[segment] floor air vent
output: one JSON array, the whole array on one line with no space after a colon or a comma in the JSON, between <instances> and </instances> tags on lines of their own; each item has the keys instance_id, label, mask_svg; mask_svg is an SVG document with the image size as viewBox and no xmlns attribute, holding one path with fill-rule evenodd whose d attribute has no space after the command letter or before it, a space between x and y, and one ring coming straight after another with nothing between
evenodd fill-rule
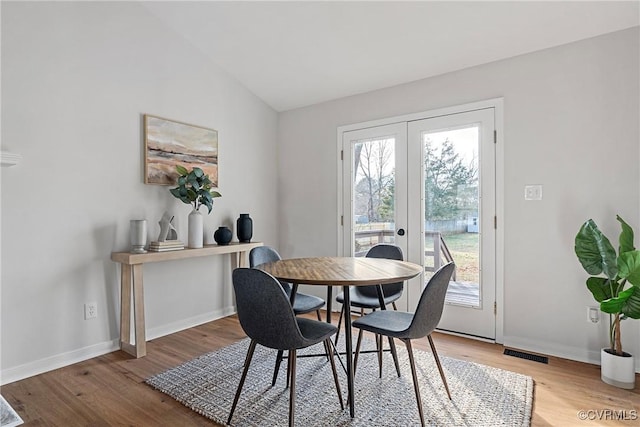
<instances>
[{"instance_id":1,"label":"floor air vent","mask_svg":"<svg viewBox=\"0 0 640 427\"><path fill-rule=\"evenodd\" d=\"M537 362L541 363L548 364L548 357L536 355L509 349L505 349L503 354L516 357Z\"/></svg>"}]
</instances>

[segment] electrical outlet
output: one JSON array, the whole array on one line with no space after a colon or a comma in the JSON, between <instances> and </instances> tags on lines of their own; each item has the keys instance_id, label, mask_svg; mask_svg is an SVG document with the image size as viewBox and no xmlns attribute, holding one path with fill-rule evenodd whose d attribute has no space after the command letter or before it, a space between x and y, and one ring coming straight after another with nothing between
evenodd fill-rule
<instances>
[{"instance_id":1,"label":"electrical outlet","mask_svg":"<svg viewBox=\"0 0 640 427\"><path fill-rule=\"evenodd\" d=\"M526 185L525 187L524 196L525 200L542 200L542 185Z\"/></svg>"},{"instance_id":2,"label":"electrical outlet","mask_svg":"<svg viewBox=\"0 0 640 427\"><path fill-rule=\"evenodd\" d=\"M600 311L599 307L593 307L587 306L587 321L591 323L598 323L600 319Z\"/></svg>"},{"instance_id":3,"label":"electrical outlet","mask_svg":"<svg viewBox=\"0 0 640 427\"><path fill-rule=\"evenodd\" d=\"M84 316L85 320L92 319L97 317L97 303L95 302L84 303Z\"/></svg>"}]
</instances>

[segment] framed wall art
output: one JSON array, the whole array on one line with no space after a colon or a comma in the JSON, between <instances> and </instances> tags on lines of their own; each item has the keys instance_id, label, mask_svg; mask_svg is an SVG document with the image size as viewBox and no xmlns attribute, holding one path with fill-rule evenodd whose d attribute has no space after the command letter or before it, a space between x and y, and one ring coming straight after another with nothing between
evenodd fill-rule
<instances>
[{"instance_id":1,"label":"framed wall art","mask_svg":"<svg viewBox=\"0 0 640 427\"><path fill-rule=\"evenodd\" d=\"M218 188L218 132L215 130L145 114L144 119L145 163L145 184L175 185L177 178L176 165L181 165L188 169L199 167L208 175L214 186Z\"/></svg>"}]
</instances>

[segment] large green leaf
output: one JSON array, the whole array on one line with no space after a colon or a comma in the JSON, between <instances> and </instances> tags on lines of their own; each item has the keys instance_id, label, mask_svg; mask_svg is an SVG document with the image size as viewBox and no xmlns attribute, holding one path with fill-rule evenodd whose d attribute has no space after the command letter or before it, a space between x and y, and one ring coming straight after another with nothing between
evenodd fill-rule
<instances>
[{"instance_id":1,"label":"large green leaf","mask_svg":"<svg viewBox=\"0 0 640 427\"><path fill-rule=\"evenodd\" d=\"M609 279L601 277L589 277L586 282L588 288L592 293L594 298L597 302L601 302L605 300L610 299L612 296L611 288Z\"/></svg>"},{"instance_id":2,"label":"large green leaf","mask_svg":"<svg viewBox=\"0 0 640 427\"><path fill-rule=\"evenodd\" d=\"M200 178L205 175L202 169L194 166L193 171L192 171L197 178Z\"/></svg>"},{"instance_id":3,"label":"large green leaf","mask_svg":"<svg viewBox=\"0 0 640 427\"><path fill-rule=\"evenodd\" d=\"M629 290L632 291L629 297L626 301L622 308L622 313L623 313L630 318L636 319L640 319L640 287L634 286Z\"/></svg>"},{"instance_id":4,"label":"large green leaf","mask_svg":"<svg viewBox=\"0 0 640 427\"><path fill-rule=\"evenodd\" d=\"M174 197L179 198L180 198L180 188L178 187L176 188L170 189L170 192Z\"/></svg>"},{"instance_id":5,"label":"large green leaf","mask_svg":"<svg viewBox=\"0 0 640 427\"><path fill-rule=\"evenodd\" d=\"M179 174L183 176L185 176L189 173L187 169L184 167L180 165L176 165L176 169Z\"/></svg>"},{"instance_id":6,"label":"large green leaf","mask_svg":"<svg viewBox=\"0 0 640 427\"><path fill-rule=\"evenodd\" d=\"M634 250L623 253L619 256L617 264L620 278L627 279L632 285L640 286L640 251Z\"/></svg>"},{"instance_id":7,"label":"large green leaf","mask_svg":"<svg viewBox=\"0 0 640 427\"><path fill-rule=\"evenodd\" d=\"M619 239L619 254L622 254L626 252L635 250L634 243L634 233L632 228L617 214L616 219L620 222L622 230Z\"/></svg>"},{"instance_id":8,"label":"large green leaf","mask_svg":"<svg viewBox=\"0 0 640 427\"><path fill-rule=\"evenodd\" d=\"M627 300L634 294L635 287L632 287L624 291L620 292L618 296L601 302L600 307L602 311L608 313L612 314L621 313L626 304Z\"/></svg>"},{"instance_id":9,"label":"large green leaf","mask_svg":"<svg viewBox=\"0 0 640 427\"><path fill-rule=\"evenodd\" d=\"M584 269L591 275L597 275L603 273L609 278L613 280L617 276L616 254L615 250L608 239L601 232L593 220L590 219L583 224L575 238L575 252Z\"/></svg>"}]
</instances>

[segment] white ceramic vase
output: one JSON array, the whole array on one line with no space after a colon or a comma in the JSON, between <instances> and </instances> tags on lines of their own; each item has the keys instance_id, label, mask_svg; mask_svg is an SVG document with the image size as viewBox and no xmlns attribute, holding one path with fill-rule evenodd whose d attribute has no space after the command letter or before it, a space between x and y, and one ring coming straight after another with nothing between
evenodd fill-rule
<instances>
[{"instance_id":1,"label":"white ceramic vase","mask_svg":"<svg viewBox=\"0 0 640 427\"><path fill-rule=\"evenodd\" d=\"M203 248L203 217L201 213L194 208L188 217L188 248Z\"/></svg>"},{"instance_id":2,"label":"white ceramic vase","mask_svg":"<svg viewBox=\"0 0 640 427\"><path fill-rule=\"evenodd\" d=\"M601 378L603 382L624 389L633 389L635 386L635 374L634 357L625 352L625 356L619 356L608 353L604 347L601 351Z\"/></svg>"}]
</instances>

